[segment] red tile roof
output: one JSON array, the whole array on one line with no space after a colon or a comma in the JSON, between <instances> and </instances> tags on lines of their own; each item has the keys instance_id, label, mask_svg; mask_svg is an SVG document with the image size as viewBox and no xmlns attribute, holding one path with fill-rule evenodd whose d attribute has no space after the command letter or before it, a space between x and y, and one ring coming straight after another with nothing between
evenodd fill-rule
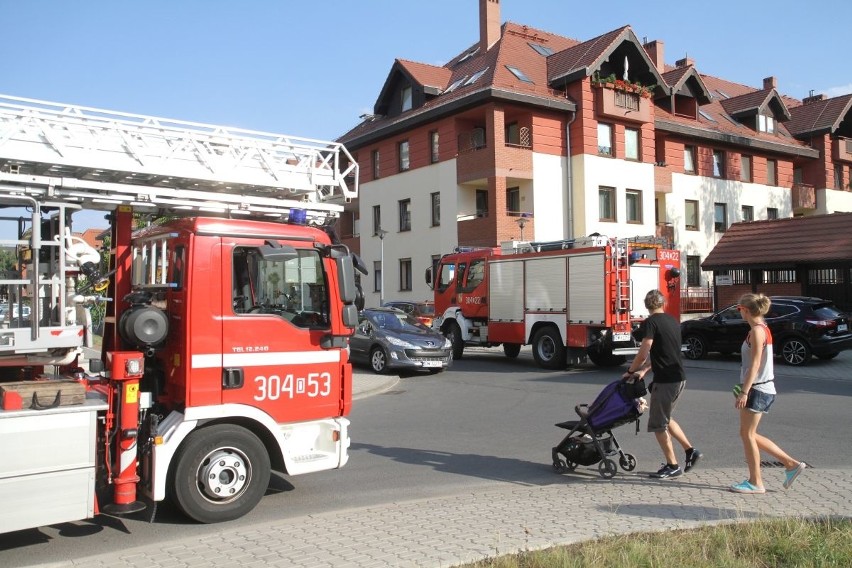
<instances>
[{"instance_id":1,"label":"red tile roof","mask_svg":"<svg viewBox=\"0 0 852 568\"><path fill-rule=\"evenodd\" d=\"M831 214L789 218L774 220L735 223L730 226L702 263L702 268L712 270L739 268L784 268L799 264L812 264L838 261L847 262L852 261L852 213L835 213Z\"/></svg>"}]
</instances>

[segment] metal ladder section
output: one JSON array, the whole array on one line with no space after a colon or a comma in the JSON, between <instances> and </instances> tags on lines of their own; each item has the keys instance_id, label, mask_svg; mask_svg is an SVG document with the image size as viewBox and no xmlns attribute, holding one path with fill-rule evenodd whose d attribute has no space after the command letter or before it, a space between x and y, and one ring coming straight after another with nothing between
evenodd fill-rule
<instances>
[{"instance_id":1,"label":"metal ladder section","mask_svg":"<svg viewBox=\"0 0 852 568\"><path fill-rule=\"evenodd\" d=\"M609 263L608 272L614 277L610 278L612 295L615 306L614 314L616 324L629 324L631 320L630 314L632 306L631 284L629 274L629 263L628 238L613 238L610 242L611 253L609 257Z\"/></svg>"},{"instance_id":2,"label":"metal ladder section","mask_svg":"<svg viewBox=\"0 0 852 568\"><path fill-rule=\"evenodd\" d=\"M151 208L176 214L213 213L270 218L286 217L291 207L317 211L323 218L336 218L346 202L358 196L358 164L341 143L145 116L0 95L0 197L16 195L81 204L81 208L111 210L122 204L142 210Z\"/></svg>"}]
</instances>

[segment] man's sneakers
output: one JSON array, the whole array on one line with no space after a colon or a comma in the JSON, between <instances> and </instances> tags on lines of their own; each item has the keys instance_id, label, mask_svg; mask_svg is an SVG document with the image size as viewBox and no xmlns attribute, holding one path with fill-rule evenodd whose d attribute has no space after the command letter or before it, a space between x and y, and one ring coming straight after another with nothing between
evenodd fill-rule
<instances>
[{"instance_id":1,"label":"man's sneakers","mask_svg":"<svg viewBox=\"0 0 852 568\"><path fill-rule=\"evenodd\" d=\"M807 466L805 462L800 462L791 470L785 470L785 479L783 484L784 489L789 489L793 483L799 475Z\"/></svg>"},{"instance_id":2,"label":"man's sneakers","mask_svg":"<svg viewBox=\"0 0 852 568\"><path fill-rule=\"evenodd\" d=\"M765 494L765 488L756 486L751 483L747 480L741 482L730 487L730 491L738 493L747 494Z\"/></svg>"},{"instance_id":3,"label":"man's sneakers","mask_svg":"<svg viewBox=\"0 0 852 568\"><path fill-rule=\"evenodd\" d=\"M686 451L686 456L684 468L684 472L689 472L698 462L703 456L703 455L698 449L693 447Z\"/></svg>"},{"instance_id":4,"label":"man's sneakers","mask_svg":"<svg viewBox=\"0 0 852 568\"><path fill-rule=\"evenodd\" d=\"M683 471L677 464L673 467L667 464L663 464L663 465L657 472L649 474L649 477L653 478L662 479L675 478L683 475Z\"/></svg>"}]
</instances>

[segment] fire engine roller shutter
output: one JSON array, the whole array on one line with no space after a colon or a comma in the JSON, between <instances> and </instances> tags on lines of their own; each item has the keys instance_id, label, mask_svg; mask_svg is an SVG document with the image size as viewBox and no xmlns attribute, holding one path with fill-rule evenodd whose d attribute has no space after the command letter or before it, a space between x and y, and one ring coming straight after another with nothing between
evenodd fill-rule
<instances>
[{"instance_id":1,"label":"fire engine roller shutter","mask_svg":"<svg viewBox=\"0 0 852 568\"><path fill-rule=\"evenodd\" d=\"M569 260L568 291L569 302L568 319L575 322L602 322L606 320L605 303L605 271L604 252L595 254L583 255L572 255Z\"/></svg>"},{"instance_id":2,"label":"fire engine roller shutter","mask_svg":"<svg viewBox=\"0 0 852 568\"><path fill-rule=\"evenodd\" d=\"M646 318L649 314L649 310L645 307L644 302L645 295L650 291L659 288L659 265L640 265L636 264L631 266L630 270L631 288L631 316L638 318Z\"/></svg>"},{"instance_id":3,"label":"fire engine roller shutter","mask_svg":"<svg viewBox=\"0 0 852 568\"><path fill-rule=\"evenodd\" d=\"M525 304L528 311L538 311L564 313L566 309L566 272L567 268L566 257L558 257L554 258L547 258L529 259L525 261L526 268L525 273Z\"/></svg>"},{"instance_id":4,"label":"fire engine roller shutter","mask_svg":"<svg viewBox=\"0 0 852 568\"><path fill-rule=\"evenodd\" d=\"M523 321L523 304L520 300L523 281L523 261L508 261L492 262L489 269L489 305L490 319L497 321L512 321L519 322Z\"/></svg>"}]
</instances>

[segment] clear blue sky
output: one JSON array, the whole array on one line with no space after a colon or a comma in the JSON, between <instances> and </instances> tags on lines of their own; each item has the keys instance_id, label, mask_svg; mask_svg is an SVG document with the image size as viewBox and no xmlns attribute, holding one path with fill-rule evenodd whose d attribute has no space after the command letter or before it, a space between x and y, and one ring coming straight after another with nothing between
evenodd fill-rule
<instances>
[{"instance_id":1,"label":"clear blue sky","mask_svg":"<svg viewBox=\"0 0 852 568\"><path fill-rule=\"evenodd\" d=\"M84 0L0 0L4 23L0 40L3 68L0 78L0 94L322 139L334 139L350 129L371 109L395 58L441 65L478 40L478 0L378 0L309 2L286 0ZM812 3L797 1L719 0L706 4L677 1L635 2L577 2L566 0L501 0L501 18L583 41L629 23L638 37L664 41L667 64L688 55L702 72L760 88L764 77L775 75L780 92L801 99L812 90L832 96L852 92L848 26L852 18L852 1L834 0Z\"/></svg>"}]
</instances>

